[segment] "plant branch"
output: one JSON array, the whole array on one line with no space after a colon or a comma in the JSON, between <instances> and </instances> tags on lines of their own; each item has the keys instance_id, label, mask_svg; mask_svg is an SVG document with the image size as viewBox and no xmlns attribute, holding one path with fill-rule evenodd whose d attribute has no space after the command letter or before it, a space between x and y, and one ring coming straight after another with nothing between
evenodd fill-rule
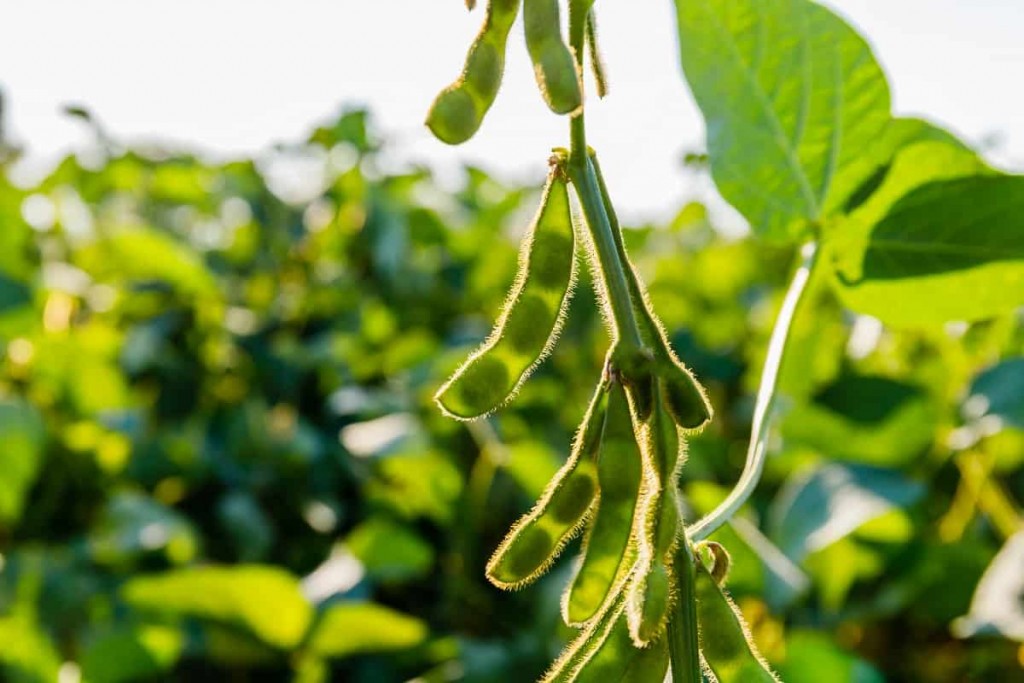
<instances>
[{"instance_id":1,"label":"plant branch","mask_svg":"<svg viewBox=\"0 0 1024 683\"><path fill-rule=\"evenodd\" d=\"M775 401L779 376L784 363L788 336L816 264L819 250L817 243L812 241L800 248L801 261L790 283L772 332L755 405L750 442L743 471L736 485L724 501L710 513L687 529L687 533L693 543L705 539L731 518L748 499L760 481L766 456L771 414Z\"/></svg>"},{"instance_id":2,"label":"plant branch","mask_svg":"<svg viewBox=\"0 0 1024 683\"><path fill-rule=\"evenodd\" d=\"M602 272L594 274L602 281L614 322L619 350L626 357L638 355L644 346L636 319L625 270L626 265L620 257L616 236L604 202L593 164L590 159L586 139L584 112L582 108L572 116L570 122L571 146L567 172L579 199ZM578 70L581 75L585 50L587 15L592 4L586 0L576 0L570 4L570 18L569 27L570 45L575 55Z\"/></svg>"},{"instance_id":3,"label":"plant branch","mask_svg":"<svg viewBox=\"0 0 1024 683\"><path fill-rule=\"evenodd\" d=\"M675 613L669 620L668 627L672 683L702 683L703 678L701 673L698 626L696 611L696 597L694 587L696 578L693 549L683 530L680 545L675 557L675 571L679 587L679 593L677 597Z\"/></svg>"}]
</instances>

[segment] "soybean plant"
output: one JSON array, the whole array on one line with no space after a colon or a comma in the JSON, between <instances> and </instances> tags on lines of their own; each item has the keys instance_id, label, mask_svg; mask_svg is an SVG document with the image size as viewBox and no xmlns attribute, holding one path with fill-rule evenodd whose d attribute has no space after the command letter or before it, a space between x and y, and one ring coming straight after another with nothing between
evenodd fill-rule
<instances>
[{"instance_id":1,"label":"soybean plant","mask_svg":"<svg viewBox=\"0 0 1024 683\"><path fill-rule=\"evenodd\" d=\"M673 681L699 682L705 674L722 682L775 679L754 648L739 615L721 587L728 561L724 551L695 548L687 537L678 478L685 461L687 436L705 426L714 413L702 386L674 352L628 254L596 153L587 146L583 102L583 61L588 52L600 95L607 87L597 45L593 0L570 0L568 41L562 35L558 0L523 0L525 40L542 96L553 113L569 116L570 147L554 149L537 216L523 242L514 283L491 335L438 391L436 399L443 412L463 420L479 419L506 403L555 344L572 294L579 254L590 268L612 337L604 368L564 466L554 476L533 508L514 525L487 565L488 580L505 590L523 587L545 573L570 539L583 532L581 558L561 604L565 622L581 631L544 677L545 681L589 681L602 679L661 682L671 666ZM518 11L518 0L489 0L482 29L470 49L462 76L435 99L426 124L443 142L458 144L475 135L501 84L507 36ZM575 222L568 187L572 187L582 214ZM715 558L711 569L704 567L704 555Z\"/></svg>"}]
</instances>

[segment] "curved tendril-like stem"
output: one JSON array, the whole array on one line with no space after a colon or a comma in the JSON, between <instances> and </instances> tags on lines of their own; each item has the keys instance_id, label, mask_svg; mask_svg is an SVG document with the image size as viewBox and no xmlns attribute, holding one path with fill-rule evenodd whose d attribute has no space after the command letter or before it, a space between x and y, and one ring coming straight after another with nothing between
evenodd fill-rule
<instances>
[{"instance_id":1,"label":"curved tendril-like stem","mask_svg":"<svg viewBox=\"0 0 1024 683\"><path fill-rule=\"evenodd\" d=\"M748 499L758 484L763 471L767 450L771 411L774 406L778 381L785 357L787 338L816 263L819 250L817 243L813 241L805 244L800 248L801 262L790 283L772 332L755 405L750 442L743 471L736 485L723 502L705 517L687 528L687 535L693 544L705 539L730 519Z\"/></svg>"}]
</instances>

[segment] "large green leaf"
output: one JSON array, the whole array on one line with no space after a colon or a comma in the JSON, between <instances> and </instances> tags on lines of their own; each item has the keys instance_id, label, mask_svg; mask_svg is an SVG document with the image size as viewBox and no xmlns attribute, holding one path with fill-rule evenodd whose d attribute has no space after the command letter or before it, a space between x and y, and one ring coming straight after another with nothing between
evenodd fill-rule
<instances>
[{"instance_id":1,"label":"large green leaf","mask_svg":"<svg viewBox=\"0 0 1024 683\"><path fill-rule=\"evenodd\" d=\"M935 404L926 393L916 386L879 376L846 375L826 387L810 402L799 404L787 414L782 429L784 438L810 446L830 457L873 465L894 467L908 463L921 454L932 441L939 415Z\"/></svg>"},{"instance_id":2,"label":"large green leaf","mask_svg":"<svg viewBox=\"0 0 1024 683\"><path fill-rule=\"evenodd\" d=\"M429 633L427 625L421 620L380 605L362 602L345 602L330 606L317 623L310 637L308 645L311 651L323 657L340 658L361 654L386 652L402 650L417 646L425 640Z\"/></svg>"},{"instance_id":3,"label":"large green leaf","mask_svg":"<svg viewBox=\"0 0 1024 683\"><path fill-rule=\"evenodd\" d=\"M82 656L81 665L84 680L94 683L125 683L153 678L172 667L182 653L184 641L182 634L177 628L158 625L125 627L103 632L89 643Z\"/></svg>"},{"instance_id":4,"label":"large green leaf","mask_svg":"<svg viewBox=\"0 0 1024 683\"><path fill-rule=\"evenodd\" d=\"M809 0L676 0L683 70L706 121L712 174L721 194L747 218L756 232L774 239L797 239L807 232L810 222L820 222L840 209L851 194L886 161L886 150L879 143L890 119L890 97L886 79L865 41L836 15Z\"/></svg>"},{"instance_id":5,"label":"large green leaf","mask_svg":"<svg viewBox=\"0 0 1024 683\"><path fill-rule=\"evenodd\" d=\"M916 188L895 202L871 231L862 255L859 278L844 280L843 300L851 307L894 325L934 324L954 320L974 321L1004 313L1024 304L1024 176L973 175L928 183Z\"/></svg>"},{"instance_id":6,"label":"large green leaf","mask_svg":"<svg viewBox=\"0 0 1024 683\"><path fill-rule=\"evenodd\" d=\"M841 539L868 523L917 500L924 492L922 486L888 470L860 465L842 465L833 463L825 465L805 475L791 478L777 496L770 512L770 537L788 557L798 563L810 553L820 550Z\"/></svg>"},{"instance_id":7,"label":"large green leaf","mask_svg":"<svg viewBox=\"0 0 1024 683\"><path fill-rule=\"evenodd\" d=\"M127 582L122 589L123 599L136 609L174 616L203 619L241 629L276 647L290 649L297 646L306 633L313 614L311 605L302 594L297 579L282 569L255 565L240 565L229 567L205 566L172 571L157 575L136 577Z\"/></svg>"}]
</instances>

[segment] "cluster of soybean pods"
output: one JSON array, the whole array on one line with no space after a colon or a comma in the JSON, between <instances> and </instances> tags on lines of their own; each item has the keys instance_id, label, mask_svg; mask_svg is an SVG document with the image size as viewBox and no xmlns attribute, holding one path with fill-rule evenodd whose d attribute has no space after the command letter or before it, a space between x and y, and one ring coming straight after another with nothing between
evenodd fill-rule
<instances>
[{"instance_id":1,"label":"cluster of soybean pods","mask_svg":"<svg viewBox=\"0 0 1024 683\"><path fill-rule=\"evenodd\" d=\"M437 392L436 401L447 414L465 421L487 415L509 401L555 344L566 314L580 262L588 264L609 322L616 317L593 224L574 219L569 189L572 184L582 205L596 201L581 186L580 178L592 178L611 231L610 248L623 266L625 291L640 343L627 344L612 321L613 342L602 374L564 466L553 477L536 505L514 525L487 565L487 576L495 585L509 590L525 586L544 573L570 539L583 532L581 557L561 603L564 621L582 631L545 675L544 681L594 681L603 679L662 682L670 663L670 621L690 608L700 634L699 664L708 680L729 681L777 681L753 646L735 607L720 587L728 567L728 553L715 543L704 543L694 552L686 538L677 477L685 459L686 435L703 427L713 415L704 389L675 355L626 252L609 195L593 150L576 150L555 149L538 211L520 249L517 275L491 335ZM436 97L426 122L437 138L452 145L466 141L477 131L500 89L507 40L522 3L526 45L543 99L554 112L583 120L582 46L585 42L601 96L606 82L598 53L592 0L570 1L570 35L575 24L585 39L566 43L562 35L559 0L490 0L482 28L470 48L460 77ZM574 155L588 174L573 173Z\"/></svg>"}]
</instances>

